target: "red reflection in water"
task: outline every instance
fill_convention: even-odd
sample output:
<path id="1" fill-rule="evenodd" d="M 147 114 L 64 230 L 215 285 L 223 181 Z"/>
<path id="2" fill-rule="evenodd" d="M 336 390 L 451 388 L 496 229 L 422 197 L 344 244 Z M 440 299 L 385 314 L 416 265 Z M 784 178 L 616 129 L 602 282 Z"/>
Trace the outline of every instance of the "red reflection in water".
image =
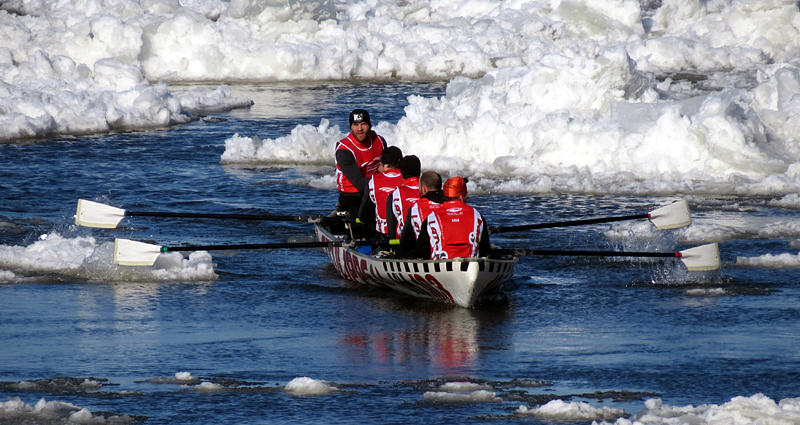
<path id="1" fill-rule="evenodd" d="M 422 315 L 411 326 L 395 330 L 377 329 L 372 330 L 368 329 L 351 330 L 339 338 L 340 345 L 346 348 L 346 355 L 349 361 L 361 363 L 373 362 L 379 365 L 400 364 L 423 362 L 449 370 L 473 366 L 478 354 L 477 336 L 478 332 L 478 322 L 468 309 L 456 308 L 450 311 L 432 316 Z"/>

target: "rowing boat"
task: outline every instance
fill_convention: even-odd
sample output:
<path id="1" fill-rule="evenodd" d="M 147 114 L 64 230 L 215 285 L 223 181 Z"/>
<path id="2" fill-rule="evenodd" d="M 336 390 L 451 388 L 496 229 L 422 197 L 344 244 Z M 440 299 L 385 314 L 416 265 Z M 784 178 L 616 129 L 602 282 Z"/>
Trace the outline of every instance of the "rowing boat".
<path id="1" fill-rule="evenodd" d="M 263 243 L 231 245 L 183 246 L 161 246 L 144 242 L 116 238 L 114 246 L 114 264 L 130 266 L 152 266 L 162 253 L 178 251 L 227 250 L 239 249 L 262 250 L 268 249 L 323 248 L 341 276 L 353 281 L 390 289 L 413 296 L 445 301 L 465 307 L 471 307 L 479 299 L 512 277 L 519 256 L 527 255 L 618 257 L 673 258 L 680 260 L 689 272 L 702 272 L 718 270 L 721 266 L 720 255 L 717 243 L 711 243 L 676 252 L 584 251 L 515 248 L 509 249 L 493 249 L 493 255 L 503 255 L 499 259 L 479 258 L 460 258 L 445 260 L 419 260 L 396 257 L 384 251 L 372 256 L 361 252 L 355 247 L 375 245 L 376 241 L 358 240 L 331 231 L 332 227 L 345 229 L 347 224 L 355 222 L 353 218 L 338 216 L 294 216 L 130 211 L 86 200 L 79 200 L 75 223 L 84 226 L 114 229 L 125 216 L 172 217 L 291 221 L 315 223 L 318 242 Z M 692 224 L 687 203 L 683 200 L 644 214 L 569 221 L 565 222 L 489 228 L 491 233 L 594 224 L 646 218 L 658 229 L 672 229 Z"/>
<path id="2" fill-rule="evenodd" d="M 323 249 L 340 275 L 347 280 L 393 290 L 416 297 L 443 301 L 470 308 L 479 299 L 513 277 L 515 267 L 518 260 L 515 256 L 507 259 L 469 258 L 459 258 L 443 260 L 424 260 L 394 257 L 385 255 L 370 255 L 361 252 L 353 246 L 330 246 Z M 328 228 L 316 224 L 316 236 L 320 242 L 343 241 L 347 237 L 332 234 Z"/>

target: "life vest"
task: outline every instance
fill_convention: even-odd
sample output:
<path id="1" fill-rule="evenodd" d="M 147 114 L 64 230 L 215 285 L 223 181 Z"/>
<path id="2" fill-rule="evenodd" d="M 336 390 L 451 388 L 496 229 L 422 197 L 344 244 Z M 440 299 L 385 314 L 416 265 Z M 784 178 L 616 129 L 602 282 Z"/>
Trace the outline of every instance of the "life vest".
<path id="1" fill-rule="evenodd" d="M 378 173 L 373 175 L 368 184 L 368 194 L 375 207 L 376 224 L 375 229 L 382 234 L 387 234 L 387 217 L 386 204 L 388 195 L 394 191 L 403 181 L 402 175 L 400 170 L 394 169 L 382 173 Z"/>
<path id="2" fill-rule="evenodd" d="M 411 177 L 403 181 L 402 185 L 397 187 L 392 194 L 392 212 L 397 221 L 396 235 L 400 235 L 404 226 L 405 217 L 408 211 L 419 199 L 420 194 L 418 177 Z"/>
<path id="3" fill-rule="evenodd" d="M 418 238 L 422 227 L 422 223 L 426 217 L 430 214 L 432 210 L 439 208 L 442 204 L 437 203 L 425 198 L 420 198 L 410 209 L 410 223 L 414 231 L 416 239 Z"/>
<path id="4" fill-rule="evenodd" d="M 354 156 L 357 164 L 362 173 L 366 178 L 370 178 L 377 172 L 379 164 L 380 156 L 384 148 L 385 143 L 382 137 L 378 136 L 374 131 L 370 130 L 365 141 L 365 146 L 357 141 L 351 132 L 347 137 L 339 141 L 336 146 L 336 150 L 345 149 L 351 152 Z M 351 183 L 340 169 L 338 162 L 336 165 L 336 173 L 337 187 L 339 192 L 348 193 L 359 193 L 358 189 Z"/>
<path id="5" fill-rule="evenodd" d="M 439 208 L 433 209 L 427 217 L 427 229 L 429 237 L 431 250 L 431 259 L 443 259 L 477 257 L 479 244 L 484 225 L 484 221 L 478 211 L 461 201 L 454 200 L 443 203 Z"/>

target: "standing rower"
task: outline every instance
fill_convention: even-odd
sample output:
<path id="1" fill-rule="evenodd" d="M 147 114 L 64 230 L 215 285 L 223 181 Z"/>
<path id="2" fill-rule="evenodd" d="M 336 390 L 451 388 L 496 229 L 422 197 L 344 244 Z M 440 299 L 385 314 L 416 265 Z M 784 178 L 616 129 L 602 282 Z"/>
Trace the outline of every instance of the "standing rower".
<path id="1" fill-rule="evenodd" d="M 349 120 L 351 132 L 343 139 L 337 143 L 335 156 L 336 166 L 336 178 L 339 195 L 337 206 L 337 211 L 348 212 L 351 217 L 357 217 L 358 212 L 366 186 L 369 180 L 378 170 L 380 155 L 386 147 L 386 141 L 372 130 L 369 113 L 363 109 L 354 109 L 349 116 Z"/>

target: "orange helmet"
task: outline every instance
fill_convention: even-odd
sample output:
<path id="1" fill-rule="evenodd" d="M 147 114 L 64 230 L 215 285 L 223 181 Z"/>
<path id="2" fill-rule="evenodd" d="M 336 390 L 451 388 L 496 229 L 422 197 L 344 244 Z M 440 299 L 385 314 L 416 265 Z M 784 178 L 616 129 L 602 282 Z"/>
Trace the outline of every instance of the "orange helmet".
<path id="1" fill-rule="evenodd" d="M 461 177 L 453 177 L 446 181 L 443 187 L 444 196 L 448 198 L 455 198 L 467 194 L 467 185 L 468 179 Z"/>

